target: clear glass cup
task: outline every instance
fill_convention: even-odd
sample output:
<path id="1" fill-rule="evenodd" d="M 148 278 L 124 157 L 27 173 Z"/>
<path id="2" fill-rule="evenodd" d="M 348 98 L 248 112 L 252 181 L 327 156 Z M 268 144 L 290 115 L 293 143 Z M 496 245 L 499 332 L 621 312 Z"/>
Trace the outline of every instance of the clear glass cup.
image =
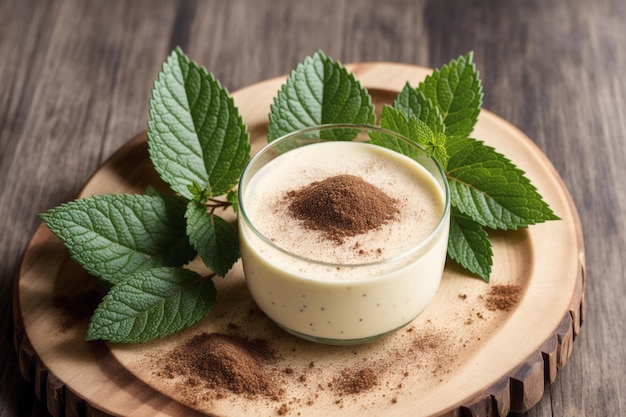
<path id="1" fill-rule="evenodd" d="M 268 144 L 253 157 L 243 171 L 239 186 L 239 206 L 238 219 L 242 260 L 247 285 L 254 300 L 265 314 L 286 331 L 301 338 L 322 343 L 344 345 L 369 342 L 399 329 L 415 319 L 434 298 L 441 280 L 446 256 L 450 214 L 450 195 L 445 173 L 437 161 L 427 156 L 425 151 L 415 143 L 395 133 L 373 126 L 340 124 L 317 126 L 290 133 Z M 264 196 L 264 189 L 279 193 L 279 188 L 291 188 L 290 181 L 308 175 L 317 169 L 348 173 L 359 177 L 370 169 L 350 163 L 362 157 L 363 150 L 400 168 L 416 186 L 432 191 L 433 201 L 439 201 L 439 209 L 429 221 L 432 226 L 419 240 L 410 243 L 414 223 L 396 225 L 401 235 L 385 237 L 392 247 L 398 241 L 408 242 L 402 250 L 379 259 L 362 261 L 352 255 L 341 261 L 335 261 L 332 254 L 311 256 L 306 245 L 295 253 L 290 244 L 311 233 L 319 235 L 308 238 L 320 240 L 319 232 L 309 230 L 290 223 L 286 226 L 287 216 L 282 213 L 275 220 L 275 226 L 260 227 L 266 208 L 285 204 L 282 195 Z M 378 244 L 378 240 L 367 233 L 354 237 L 361 243 Z M 372 143 L 372 139 L 393 145 L 400 153 Z M 310 245 L 311 255 L 324 245 L 314 243 Z M 405 211 L 412 216 L 419 207 L 408 206 Z M 354 250 L 360 243 L 352 242 L 343 249 Z M 281 241 L 272 234 L 276 232 L 286 234 Z M 380 253 L 387 253 L 386 244 L 381 243 Z M 387 193 L 393 197 L 394 189 Z"/>

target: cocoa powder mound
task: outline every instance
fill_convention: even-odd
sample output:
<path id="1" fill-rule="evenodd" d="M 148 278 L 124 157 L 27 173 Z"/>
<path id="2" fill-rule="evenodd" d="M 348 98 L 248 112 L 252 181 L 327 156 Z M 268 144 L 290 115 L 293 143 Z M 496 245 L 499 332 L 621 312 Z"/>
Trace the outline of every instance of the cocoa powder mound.
<path id="1" fill-rule="evenodd" d="M 377 228 L 388 222 L 396 219 L 399 212 L 397 205 L 397 200 L 390 197 L 382 190 L 359 177 L 347 174 L 334 176 L 321 181 L 316 181 L 301 189 L 289 191 L 286 196 L 290 201 L 289 210 L 292 215 L 303 222 L 305 228 L 322 231 L 327 238 L 341 244 L 345 237 L 358 235 Z"/>
<path id="2" fill-rule="evenodd" d="M 265 340 L 259 339 L 248 339 L 234 335 L 204 333 L 194 337 L 170 353 L 169 358 L 168 368 L 173 374 L 189 376 L 188 383 L 198 384 L 198 380 L 202 381 L 207 388 L 219 390 L 225 389 L 234 393 L 253 396 L 262 395 L 278 400 L 282 394 L 282 390 L 272 374 L 265 369 L 263 365 L 276 359 L 272 350 Z"/>

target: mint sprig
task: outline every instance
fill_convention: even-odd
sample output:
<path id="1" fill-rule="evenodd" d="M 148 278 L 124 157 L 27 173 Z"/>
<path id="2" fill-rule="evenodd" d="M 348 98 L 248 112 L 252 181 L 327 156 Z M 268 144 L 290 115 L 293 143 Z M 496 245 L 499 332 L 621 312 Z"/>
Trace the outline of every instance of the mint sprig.
<path id="1" fill-rule="evenodd" d="M 550 220 L 558 219 L 522 171 L 509 160 L 492 148 L 479 141 L 469 137 L 475 127 L 482 105 L 483 89 L 471 52 L 437 69 L 415 88 L 407 84 L 394 103 L 394 107 L 403 113 L 409 121 L 416 119 L 422 120 L 434 131 L 444 136 L 445 153 L 432 154 L 445 168 L 451 195 L 452 213 L 450 235 L 448 245 L 448 257 L 488 282 L 493 263 L 491 245 L 486 228 L 511 230 Z M 382 113 L 380 125 L 388 125 L 389 114 Z M 435 136 L 431 147 L 441 146 L 441 136 Z M 428 146 L 408 135 L 427 149 Z"/>
<path id="2" fill-rule="evenodd" d="M 210 73 L 192 61 L 178 47 L 168 57 L 153 87 L 148 120 L 148 146 L 150 159 L 159 175 L 171 187 L 172 195 L 162 195 L 150 186 L 144 195 L 118 195 L 96 196 L 66 203 L 40 214 L 40 218 L 63 243 L 72 257 L 90 273 L 108 282 L 110 289 L 92 316 L 86 335 L 87 340 L 100 339 L 124 343 L 142 342 L 171 334 L 196 322 L 209 313 L 217 298 L 213 276 L 224 277 L 240 257 L 238 235 L 235 227 L 216 213 L 229 206 L 237 213 L 238 203 L 235 188 L 250 154 L 249 133 L 229 93 Z M 470 137 L 481 109 L 483 94 L 479 75 L 469 53 L 437 69 L 416 87 L 406 84 L 392 105 L 382 108 L 379 124 L 384 128 L 398 133 L 419 144 L 444 167 L 451 190 L 452 205 L 448 256 L 472 273 L 489 280 L 493 256 L 488 229 L 515 229 L 557 218 L 522 171 L 494 149 Z M 268 140 L 272 141 L 283 135 L 306 127 L 334 123 L 375 124 L 376 119 L 370 94 L 341 64 L 318 51 L 296 67 L 275 97 L 269 113 Z M 411 156 L 413 151 L 391 135 L 371 134 L 371 141 Z M 197 255 L 214 272 L 204 277 L 185 267 Z M 351 140 L 355 132 L 346 129 L 328 140 Z"/>
<path id="3" fill-rule="evenodd" d="M 230 207 L 236 200 L 233 190 L 250 156 L 250 144 L 248 131 L 228 91 L 207 71 L 193 62 L 178 48 L 170 54 L 154 84 L 150 105 L 147 137 L 150 160 L 162 179 L 170 186 L 173 196 L 165 197 L 149 186 L 146 195 L 108 195 L 76 200 L 40 214 L 41 219 L 61 240 L 70 253 L 89 273 L 113 284 L 90 320 L 87 335 L 87 340 L 100 339 L 128 343 L 141 342 L 168 335 L 194 323 L 208 313 L 215 302 L 214 276 L 225 276 L 239 257 L 238 234 L 234 226 L 216 214 L 216 209 Z M 198 255 L 213 272 L 204 278 L 184 266 Z"/>
<path id="4" fill-rule="evenodd" d="M 417 143 L 426 150 L 427 155 L 439 161 L 445 171 L 451 191 L 452 214 L 448 256 L 466 269 L 488 282 L 493 263 L 491 245 L 486 228 L 510 230 L 558 218 L 544 201 L 522 171 L 502 155 L 480 141 L 470 138 L 480 113 L 483 97 L 482 84 L 471 52 L 436 69 L 415 88 L 406 83 L 391 107 L 386 105 L 382 110 L 379 123 L 382 128 L 396 132 Z M 308 88 L 309 73 L 315 68 L 314 59 L 308 58 L 290 76 L 275 100 L 270 115 L 269 140 L 273 140 L 278 133 L 285 134 L 295 130 L 320 124 L 320 119 L 299 117 L 300 113 L 324 114 L 324 101 L 318 99 L 314 89 Z M 371 133 L 371 142 L 384 146 L 414 158 L 413 150 L 390 135 Z M 333 121 L 348 123 L 363 123 L 354 117 Z M 354 88 L 362 95 L 368 94 L 364 89 Z M 294 124 L 286 123 L 295 119 L 299 122 Z M 335 66 L 340 66 L 338 62 L 330 61 Z M 329 59 L 322 55 L 318 60 Z M 334 72 L 342 72 L 335 67 Z"/>

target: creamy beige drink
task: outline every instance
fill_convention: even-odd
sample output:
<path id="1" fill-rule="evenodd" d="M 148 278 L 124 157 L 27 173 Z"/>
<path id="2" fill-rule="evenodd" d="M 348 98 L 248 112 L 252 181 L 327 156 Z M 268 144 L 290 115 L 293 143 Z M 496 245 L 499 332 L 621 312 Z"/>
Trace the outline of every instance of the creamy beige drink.
<path id="1" fill-rule="evenodd" d="M 291 150 L 269 161 L 248 179 L 245 173 L 240 186 L 240 240 L 242 257 L 248 288 L 260 308 L 273 320 L 288 331 L 310 339 L 332 343 L 349 343 L 367 340 L 402 327 L 416 317 L 434 297 L 440 282 L 446 254 L 449 217 L 444 183 L 412 159 L 381 147 L 359 142 L 322 142 Z M 323 190 L 338 194 L 345 194 L 342 181 L 348 181 L 344 187 L 366 192 L 357 203 L 368 204 L 366 196 L 385 198 L 391 205 L 377 205 L 385 211 L 375 213 L 387 217 L 369 230 L 337 234 L 337 228 L 312 227 L 293 213 L 298 198 L 307 205 L 325 204 Z M 359 212 L 360 208 L 354 214 L 360 221 L 369 221 L 368 216 Z M 307 200 L 297 193 L 308 189 Z"/>

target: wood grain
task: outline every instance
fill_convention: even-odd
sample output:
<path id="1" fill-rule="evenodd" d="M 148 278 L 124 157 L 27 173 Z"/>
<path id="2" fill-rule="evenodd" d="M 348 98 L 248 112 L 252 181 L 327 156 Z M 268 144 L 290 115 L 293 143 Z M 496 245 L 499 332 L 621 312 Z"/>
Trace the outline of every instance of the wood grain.
<path id="1" fill-rule="evenodd" d="M 238 416 L 251 414 L 273 416 L 282 406 L 299 415 L 324 415 L 339 411 L 344 415 L 379 415 L 387 409 L 404 416 L 418 408 L 423 415 L 441 416 L 454 415 L 465 410 L 476 416 L 504 416 L 511 411 L 527 412 L 543 397 L 544 387 L 565 364 L 570 355 L 582 301 L 584 256 L 580 223 L 568 193 L 549 161 L 521 131 L 486 110 L 481 115 L 474 134 L 512 159 L 523 170 L 562 219 L 518 232 L 494 234 L 494 267 L 490 286 L 448 265 L 435 302 L 406 329 L 380 341 L 362 346 L 337 348 L 300 341 L 277 329 L 263 314 L 249 314 L 256 309 L 246 287 L 240 265 L 234 268 L 225 280 L 217 279 L 219 299 L 210 316 L 185 331 L 164 339 L 138 345 L 88 344 L 82 340 L 92 305 L 80 303 L 96 291 L 94 282 L 64 255 L 63 247 L 41 226 L 25 254 L 19 274 L 16 314 L 20 348 L 35 366 L 26 373 L 41 388 L 36 394 L 47 402 L 51 413 L 61 415 L 62 391 L 71 391 L 81 397 L 84 408 L 112 415 L 150 416 L 158 412 L 149 405 L 159 403 L 158 415 L 175 415 L 184 406 L 204 415 Z M 268 340 L 280 360 L 271 369 L 292 369 L 306 376 L 306 381 L 281 377 L 281 387 L 288 394 L 279 401 L 230 395 L 208 390 L 201 384 L 188 385 L 185 378 L 165 378 L 169 353 L 197 334 L 227 334 Z M 147 155 L 145 135 L 140 135 L 127 144 L 90 178 L 79 197 L 109 193 L 142 193 L 148 185 L 162 187 Z M 368 63 L 347 66 L 372 95 L 377 108 L 390 104 L 406 82 L 416 85 L 430 72 L 422 68 L 400 64 Z M 285 79 L 278 77 L 232 93 L 246 124 L 250 127 L 254 151 L 268 142 L 265 135 L 269 105 Z M 366 364 L 378 370 L 378 389 L 346 397 L 329 387 L 347 369 L 358 369 Z M 493 286 L 516 286 L 521 300 L 505 308 L 493 308 L 489 303 Z M 77 306 L 84 315 L 75 318 Z M 316 371 L 306 368 L 314 361 Z"/>
<path id="2" fill-rule="evenodd" d="M 626 415 L 626 382 L 622 375 L 626 365 L 626 287 L 623 280 L 626 248 L 626 190 L 619 185 L 626 174 L 626 116 L 626 84 L 622 73 L 626 63 L 625 36 L 626 3 L 620 0 L 492 1 L 488 0 L 454 1 L 389 0 L 384 2 L 329 0 L 311 2 L 284 0 L 172 0 L 112 0 L 97 3 L 87 0 L 0 0 L 0 179 L 0 259 L 0 417 L 43 416 L 45 407 L 37 401 L 32 384 L 21 379 L 19 368 L 28 364 L 28 358 L 18 361 L 14 351 L 11 303 L 17 268 L 23 252 L 39 224 L 35 214 L 75 197 L 85 179 L 133 134 L 145 128 L 150 87 L 161 63 L 173 45 L 180 45 L 232 90 L 285 73 L 305 56 L 318 49 L 343 62 L 392 61 L 434 67 L 472 49 L 485 87 L 485 107 L 513 123 L 536 142 L 561 175 L 579 210 L 585 236 L 587 261 L 584 322 L 567 365 L 559 371 L 554 384 L 547 387 L 541 401 L 525 416 Z M 567 355 L 549 348 L 549 358 Z"/>

